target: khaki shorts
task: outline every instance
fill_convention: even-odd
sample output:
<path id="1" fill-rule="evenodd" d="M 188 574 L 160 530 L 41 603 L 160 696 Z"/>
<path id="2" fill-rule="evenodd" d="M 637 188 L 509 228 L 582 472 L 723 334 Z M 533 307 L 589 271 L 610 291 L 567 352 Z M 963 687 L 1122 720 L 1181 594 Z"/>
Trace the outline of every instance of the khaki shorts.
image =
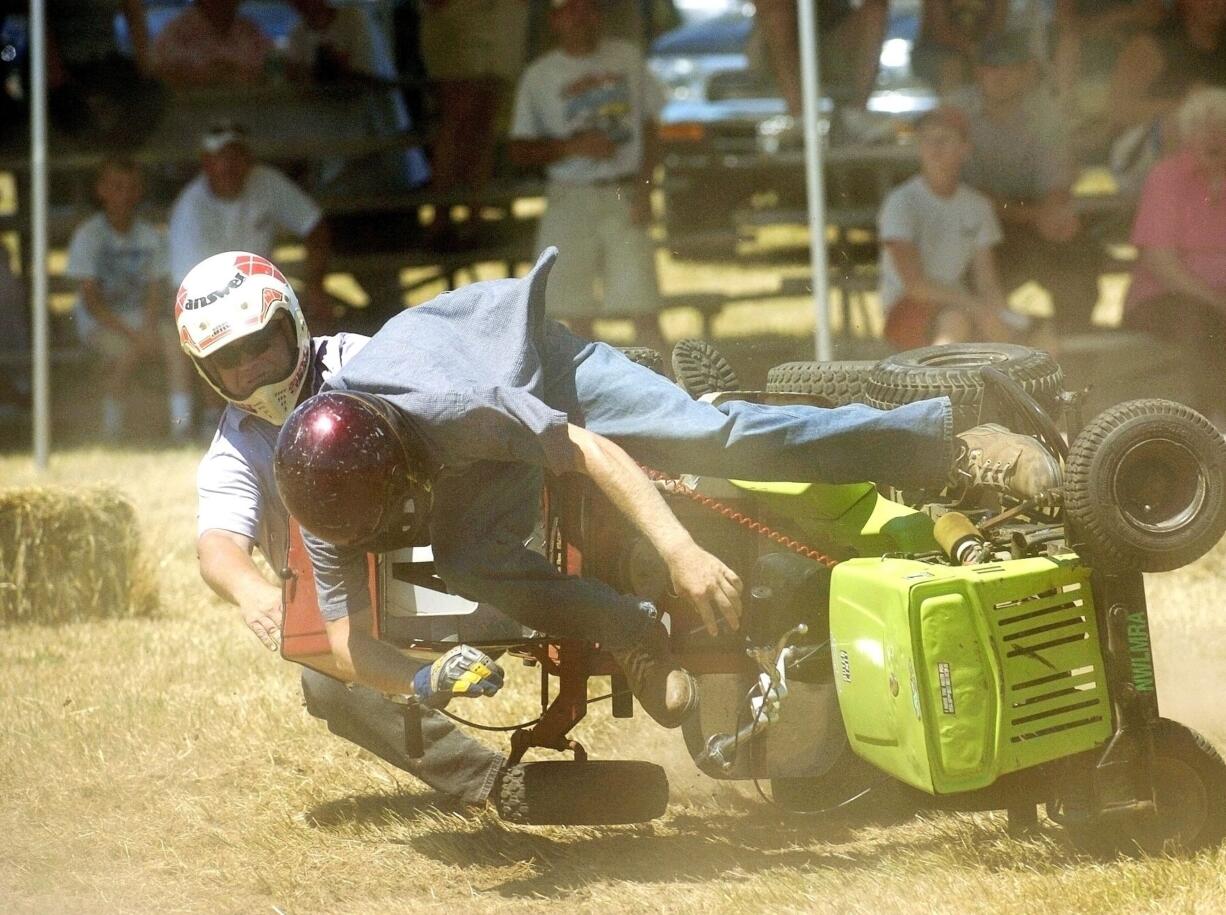
<path id="1" fill-rule="evenodd" d="M 126 336 L 101 325 L 94 325 L 80 337 L 83 346 L 108 364 L 118 362 L 129 354 L 132 348 L 131 340 Z M 182 357 L 176 329 L 171 321 L 160 321 L 158 326 L 159 352 L 166 358 L 170 358 L 172 354 L 178 354 L 174 358 Z"/>
<path id="2" fill-rule="evenodd" d="M 547 312 L 557 318 L 627 317 L 655 313 L 658 309 L 658 291 L 654 245 L 645 226 L 634 225 L 630 219 L 630 193 L 626 187 L 617 185 L 592 186 L 552 184 L 547 193 L 547 206 L 538 230 L 538 250 L 556 244 L 560 254 L 547 282 Z"/>
<path id="3" fill-rule="evenodd" d="M 420 47 L 427 74 L 431 80 L 446 82 L 494 77 L 513 82 L 517 80 L 525 63 L 529 8 L 527 0 L 447 0 L 440 6 L 423 3 L 420 24 Z"/>

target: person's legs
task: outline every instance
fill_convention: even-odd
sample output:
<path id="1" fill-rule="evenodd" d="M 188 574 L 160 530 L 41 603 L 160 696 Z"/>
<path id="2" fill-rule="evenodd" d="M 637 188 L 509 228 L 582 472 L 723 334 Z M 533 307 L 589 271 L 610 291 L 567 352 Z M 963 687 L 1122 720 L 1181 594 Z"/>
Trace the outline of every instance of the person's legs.
<path id="1" fill-rule="evenodd" d="M 159 328 L 159 341 L 167 379 L 170 433 L 173 440 L 186 438 L 191 434 L 192 428 L 191 367 L 187 357 L 182 350 L 173 324 L 164 321 Z"/>
<path id="2" fill-rule="evenodd" d="M 422 708 L 421 722 L 425 753 L 419 760 L 409 757 L 405 751 L 403 708 L 374 691 L 360 686 L 351 687 L 310 669 L 303 669 L 301 683 L 307 710 L 314 717 L 324 721 L 332 733 L 365 749 L 391 764 L 415 776 L 436 790 L 468 803 L 480 803 L 487 799 L 506 760 L 503 756 L 463 733 L 437 711 Z"/>
<path id="3" fill-rule="evenodd" d="M 997 258 L 1005 288 L 1010 291 L 1032 279 L 1048 291 L 1052 301 L 1055 328 L 1059 334 L 1076 333 L 1090 329 L 1092 314 L 1098 299 L 1098 246 L 1083 233 L 1069 242 L 1059 243 L 1045 240 L 1032 228 L 1006 225 L 1003 240 L 997 251 Z"/>
<path id="4" fill-rule="evenodd" d="M 601 244 L 599 234 L 592 231 L 590 206 L 593 196 L 587 188 L 555 185 L 549 188 L 545 210 L 538 229 L 537 242 L 538 251 L 552 245 L 559 247 L 559 255 L 550 273 L 546 293 L 546 311 L 552 318 L 587 323 L 582 329 L 590 333 L 590 322 L 599 312 L 599 305 L 595 295 L 595 282 L 601 266 Z"/>
<path id="5" fill-rule="evenodd" d="M 599 225 L 603 254 L 603 312 L 611 316 L 629 316 L 635 325 L 635 344 L 664 351 L 664 341 L 660 332 L 658 312 L 659 296 L 654 244 L 645 227 L 634 224 L 631 219 L 630 192 L 623 188 L 604 188 L 603 215 Z"/>
<path id="6" fill-rule="evenodd" d="M 566 332 L 556 328 L 550 345 L 573 354 L 574 373 L 555 372 L 549 380 L 548 403 L 567 412 L 572 422 L 613 439 L 637 459 L 660 470 L 767 481 L 861 482 L 866 480 L 910 488 L 940 485 L 947 479 L 954 457 L 951 408 L 946 398 L 923 401 L 885 412 L 857 404 L 830 410 L 804 406 L 765 406 L 736 400 L 717 407 L 690 398 L 682 389 L 656 373 L 635 364 L 609 346 L 557 338 Z"/>
<path id="7" fill-rule="evenodd" d="M 1123 326 L 1129 329 L 1144 332 L 1182 347 L 1194 363 L 1195 403 L 1191 405 L 1219 425 L 1226 423 L 1226 319 L 1207 305 L 1174 294 L 1162 296 L 1133 307 L 1124 314 Z"/>

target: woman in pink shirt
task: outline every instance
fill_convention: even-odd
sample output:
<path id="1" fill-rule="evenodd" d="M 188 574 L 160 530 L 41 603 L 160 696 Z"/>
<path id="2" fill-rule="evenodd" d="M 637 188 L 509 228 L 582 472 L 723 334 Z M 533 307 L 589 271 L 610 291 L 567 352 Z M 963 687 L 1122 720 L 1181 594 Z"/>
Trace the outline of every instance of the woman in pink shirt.
<path id="1" fill-rule="evenodd" d="M 1198 387 L 1196 407 L 1216 420 L 1226 420 L 1226 291 L 1226 88 L 1205 88 L 1192 91 L 1177 112 L 1182 149 L 1154 166 L 1146 179 L 1131 237 L 1140 254 L 1125 306 L 1124 325 L 1185 346 L 1198 358 Z"/>

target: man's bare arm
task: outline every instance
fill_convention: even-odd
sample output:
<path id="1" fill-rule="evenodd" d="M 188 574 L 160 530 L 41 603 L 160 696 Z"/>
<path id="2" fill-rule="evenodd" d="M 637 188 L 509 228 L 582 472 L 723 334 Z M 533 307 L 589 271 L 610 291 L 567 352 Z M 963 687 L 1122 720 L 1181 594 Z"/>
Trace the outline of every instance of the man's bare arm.
<path id="1" fill-rule="evenodd" d="M 267 581 L 253 561 L 251 554 L 253 543 L 250 538 L 233 532 L 210 528 L 202 533 L 197 542 L 197 553 L 201 577 L 218 596 L 239 607 L 246 624 L 267 648 L 276 651 L 279 645 L 283 613 L 280 587 Z"/>
<path id="2" fill-rule="evenodd" d="M 699 547 L 673 514 L 650 480 L 626 452 L 610 440 L 577 426 L 568 425 L 568 434 L 576 454 L 576 470 L 590 477 L 600 490 L 648 539 L 667 563 L 675 592 L 694 605 L 712 636 L 718 632 L 718 617 L 722 616 L 733 630 L 739 627 L 742 583 L 738 576 L 716 557 Z"/>

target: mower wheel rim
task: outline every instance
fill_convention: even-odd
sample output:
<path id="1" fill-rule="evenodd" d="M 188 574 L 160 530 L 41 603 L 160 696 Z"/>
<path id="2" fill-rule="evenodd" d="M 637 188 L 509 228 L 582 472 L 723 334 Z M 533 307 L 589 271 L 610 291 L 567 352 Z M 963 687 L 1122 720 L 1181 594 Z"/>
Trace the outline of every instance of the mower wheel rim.
<path id="1" fill-rule="evenodd" d="M 1153 534 L 1171 534 L 1188 526 L 1200 512 L 1207 498 L 1208 486 L 1204 471 L 1192 450 L 1186 444 L 1167 438 L 1155 438 L 1134 444 L 1120 459 L 1113 480 L 1113 500 L 1129 524 L 1135 528 Z"/>

